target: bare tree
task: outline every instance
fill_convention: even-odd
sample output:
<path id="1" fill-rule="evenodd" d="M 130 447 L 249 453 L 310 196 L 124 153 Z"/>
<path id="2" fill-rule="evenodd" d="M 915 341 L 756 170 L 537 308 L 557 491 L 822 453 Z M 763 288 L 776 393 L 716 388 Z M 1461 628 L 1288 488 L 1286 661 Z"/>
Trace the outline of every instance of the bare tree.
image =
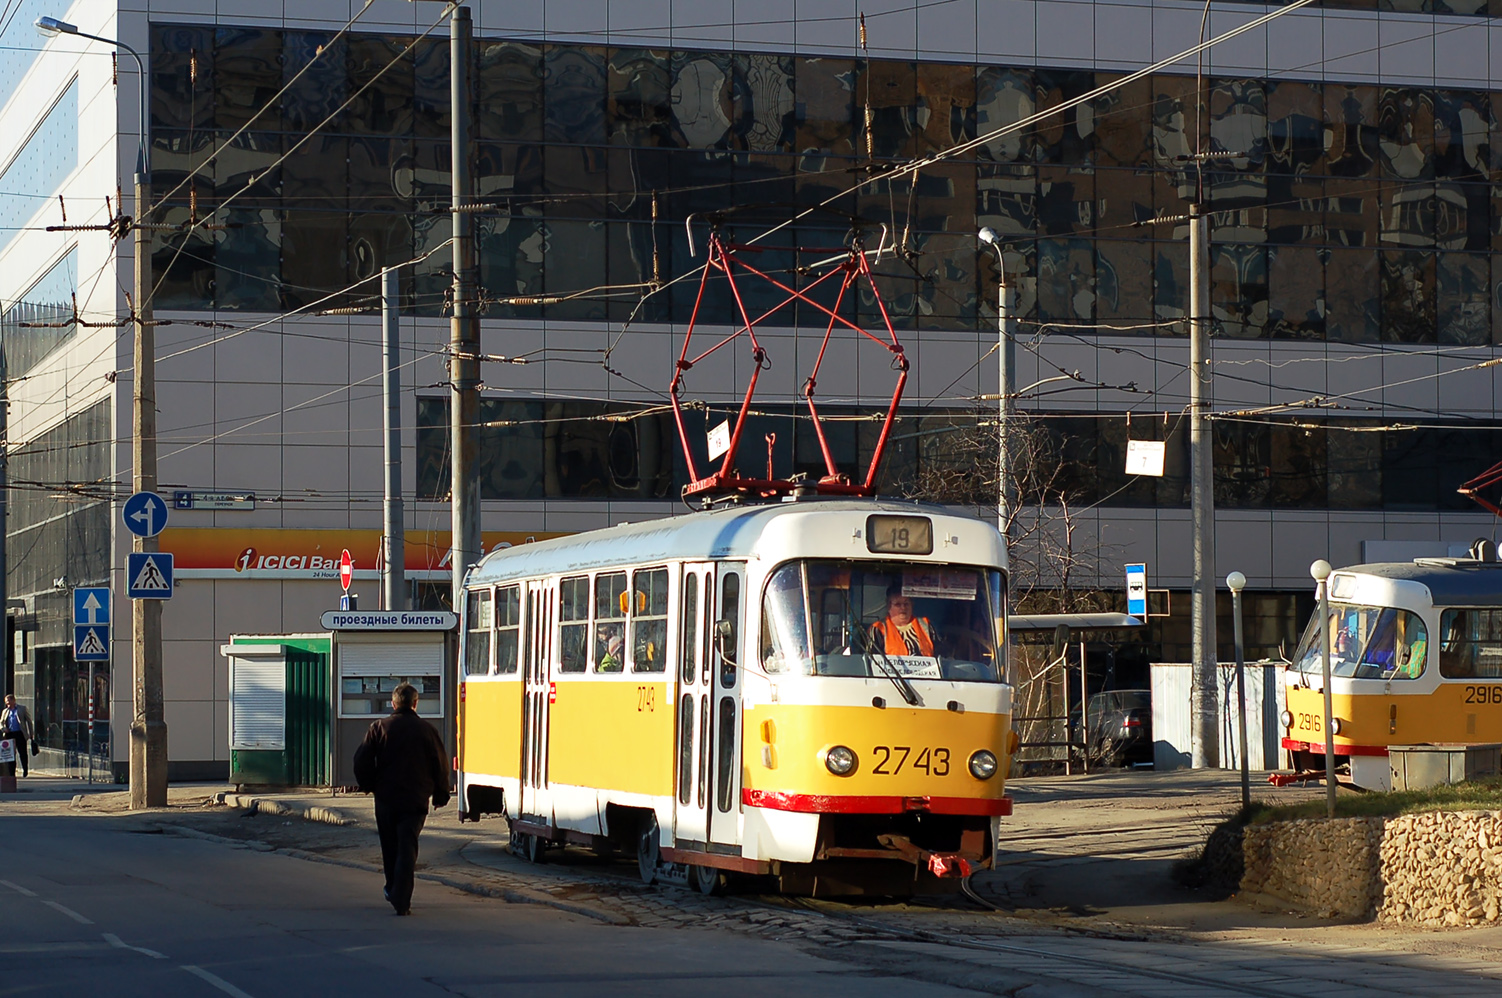
<path id="1" fill-rule="evenodd" d="M 1041 422 L 1014 415 L 1008 426 L 1008 452 L 1013 496 L 1007 525 L 1011 602 L 1009 613 L 1040 614 L 1112 610 L 1112 600 L 1093 586 L 1101 574 L 1104 553 L 1097 543 L 1082 543 L 1079 530 L 1082 496 L 1077 465 L 1066 451 L 1064 439 Z M 994 411 L 979 410 L 925 418 L 914 433 L 916 468 L 902 490 L 907 497 L 969 507 L 982 517 L 995 518 L 998 507 L 998 423 Z M 1069 658 L 1049 634 L 1032 633 L 1044 640 L 1013 641 L 1014 723 L 1023 745 L 1018 761 L 1062 761 L 1070 736 L 1064 669 Z"/>

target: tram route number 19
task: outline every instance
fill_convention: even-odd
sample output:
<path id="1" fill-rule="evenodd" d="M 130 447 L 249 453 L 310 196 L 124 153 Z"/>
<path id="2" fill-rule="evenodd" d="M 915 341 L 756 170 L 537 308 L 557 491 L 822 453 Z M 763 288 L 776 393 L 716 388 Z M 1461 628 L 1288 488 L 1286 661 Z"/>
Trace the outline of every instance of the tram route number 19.
<path id="1" fill-rule="evenodd" d="M 901 772 L 905 766 L 912 770 L 919 770 L 932 776 L 941 777 L 950 775 L 950 750 L 942 747 L 918 749 L 918 756 L 908 763 L 915 749 L 908 746 L 877 746 L 873 747 L 872 753 L 876 763 L 872 771 L 875 775 L 895 775 Z"/>

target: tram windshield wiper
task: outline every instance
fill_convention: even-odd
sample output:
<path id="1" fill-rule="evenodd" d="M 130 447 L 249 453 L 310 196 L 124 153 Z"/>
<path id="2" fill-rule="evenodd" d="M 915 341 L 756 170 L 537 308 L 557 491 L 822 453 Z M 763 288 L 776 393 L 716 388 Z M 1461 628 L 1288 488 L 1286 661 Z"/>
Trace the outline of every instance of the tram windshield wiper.
<path id="1" fill-rule="evenodd" d="M 896 686 L 904 700 L 909 706 L 922 706 L 922 700 L 915 687 L 890 661 L 887 655 L 863 628 L 857 632 L 863 635 L 864 650 L 872 660 L 878 662 L 882 673 Z"/>

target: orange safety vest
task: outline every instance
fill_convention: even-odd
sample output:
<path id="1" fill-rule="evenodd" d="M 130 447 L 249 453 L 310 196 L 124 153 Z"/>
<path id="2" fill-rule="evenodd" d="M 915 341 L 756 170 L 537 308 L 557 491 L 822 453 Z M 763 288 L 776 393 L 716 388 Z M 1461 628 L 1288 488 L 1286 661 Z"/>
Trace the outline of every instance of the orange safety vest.
<path id="1" fill-rule="evenodd" d="M 912 654 L 902 635 L 900 628 L 888 619 L 884 619 L 873 625 L 873 632 L 883 640 L 885 654 L 903 656 Z M 915 618 L 915 632 L 918 642 L 920 655 L 931 656 L 935 653 L 930 625 L 927 618 Z"/>

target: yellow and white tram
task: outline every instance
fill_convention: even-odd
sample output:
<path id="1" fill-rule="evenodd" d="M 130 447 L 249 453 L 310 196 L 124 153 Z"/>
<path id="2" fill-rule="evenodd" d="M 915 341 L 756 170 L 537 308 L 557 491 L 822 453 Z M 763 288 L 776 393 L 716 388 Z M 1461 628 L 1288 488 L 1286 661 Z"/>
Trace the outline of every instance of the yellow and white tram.
<path id="1" fill-rule="evenodd" d="M 615 527 L 493 552 L 469 573 L 460 661 L 458 739 L 459 800 L 465 818 L 504 813 L 510 820 L 513 848 L 535 860 L 547 846 L 570 843 L 635 852 L 644 878 L 685 879 L 713 891 L 727 872 L 771 876 L 782 890 L 816 894 L 913 892 L 990 862 L 1002 816 L 1011 813 L 1003 784 L 1013 746 L 1005 649 L 1005 549 L 996 527 L 937 506 L 884 500 L 811 498 L 728 508 Z"/>
<path id="2" fill-rule="evenodd" d="M 1392 745 L 1491 743 L 1502 741 L 1502 564 L 1491 558 L 1422 558 L 1410 563 L 1369 564 L 1336 570 L 1329 578 L 1328 634 L 1330 644 L 1333 742 L 1340 777 L 1365 789 L 1389 789 L 1391 776 L 1387 752 Z M 1292 753 L 1294 770 L 1304 774 L 1322 774 L 1325 738 L 1320 620 L 1316 611 L 1285 674 L 1284 748 Z M 1478 546 L 1479 553 L 1490 554 L 1489 546 Z"/>

